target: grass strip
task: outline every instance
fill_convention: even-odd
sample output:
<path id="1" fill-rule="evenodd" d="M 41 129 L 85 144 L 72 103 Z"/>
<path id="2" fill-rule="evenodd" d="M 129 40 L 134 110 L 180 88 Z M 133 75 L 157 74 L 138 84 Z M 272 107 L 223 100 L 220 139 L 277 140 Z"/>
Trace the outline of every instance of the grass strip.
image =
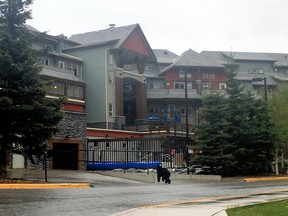
<path id="1" fill-rule="evenodd" d="M 230 208 L 226 210 L 226 213 L 230 216 L 287 216 L 288 214 L 288 200 L 282 200 L 280 201 L 274 201 L 272 202 L 259 204 L 246 206 L 242 207 Z"/>

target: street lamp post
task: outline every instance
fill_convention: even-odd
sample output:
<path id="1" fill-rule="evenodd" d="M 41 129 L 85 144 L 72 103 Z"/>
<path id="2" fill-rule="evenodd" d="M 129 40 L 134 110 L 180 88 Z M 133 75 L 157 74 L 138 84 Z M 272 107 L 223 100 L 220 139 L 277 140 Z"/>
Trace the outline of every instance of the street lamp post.
<path id="1" fill-rule="evenodd" d="M 189 174 L 189 162 L 188 151 L 189 137 L 189 133 L 188 116 L 188 97 L 187 80 L 187 71 L 184 71 L 185 87 L 185 117 L 186 133 L 186 147 L 185 151 L 186 155 L 187 174 Z"/>

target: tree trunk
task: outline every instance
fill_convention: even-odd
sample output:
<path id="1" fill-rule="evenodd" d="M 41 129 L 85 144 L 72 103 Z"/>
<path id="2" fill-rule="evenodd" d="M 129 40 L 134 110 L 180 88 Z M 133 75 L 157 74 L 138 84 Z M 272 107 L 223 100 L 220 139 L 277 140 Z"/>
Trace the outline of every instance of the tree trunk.
<path id="1" fill-rule="evenodd" d="M 278 158 L 278 147 L 276 148 L 275 157 L 275 175 L 279 175 L 279 166 L 278 161 L 279 163 Z"/>

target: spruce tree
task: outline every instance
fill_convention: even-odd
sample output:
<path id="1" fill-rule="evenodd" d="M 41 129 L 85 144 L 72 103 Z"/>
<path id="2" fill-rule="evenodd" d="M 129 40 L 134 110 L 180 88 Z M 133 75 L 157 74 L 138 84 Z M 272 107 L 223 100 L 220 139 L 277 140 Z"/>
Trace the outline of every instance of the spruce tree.
<path id="1" fill-rule="evenodd" d="M 48 101 L 45 96 L 49 88 L 48 84 L 40 80 L 40 73 L 41 69 L 37 64 L 37 54 L 32 48 L 33 36 L 25 26 L 26 19 L 31 19 L 31 12 L 28 7 L 32 4 L 32 0 L 2 0 L 0 3 L 0 167 L 1 171 L 0 176 L 4 177 L 6 172 L 6 158 L 8 154 L 16 153 L 21 154 L 32 160 L 34 156 L 41 156 L 47 147 L 47 139 L 51 138 L 58 130 L 57 125 L 62 118 L 61 107 L 61 100 Z"/>
<path id="2" fill-rule="evenodd" d="M 228 141 L 230 136 L 227 132 L 230 123 L 226 121 L 227 109 L 227 101 L 224 97 L 217 94 L 216 94 L 205 97 L 202 102 L 203 106 L 201 118 L 204 119 L 203 123 L 197 127 L 196 134 L 196 141 L 198 144 L 198 146 L 201 150 L 201 154 L 197 156 L 193 157 L 193 164 L 201 165 L 203 167 L 208 167 L 210 174 L 218 174 L 227 175 L 227 172 L 235 165 L 235 161 L 231 153 L 231 145 Z"/>
<path id="3" fill-rule="evenodd" d="M 203 124 L 198 126 L 196 132 L 196 140 L 202 150 L 202 154 L 198 156 L 194 157 L 193 163 L 212 168 L 221 166 L 220 173 L 225 176 L 262 174 L 271 171 L 270 167 L 273 157 L 275 136 L 274 131 L 274 126 L 271 122 L 268 111 L 267 102 L 259 99 L 255 99 L 249 91 L 244 91 L 239 81 L 235 79 L 235 66 L 233 63 L 227 66 L 227 96 L 223 98 L 217 95 L 209 96 L 203 99 L 203 116 L 204 120 Z"/>
<path id="4" fill-rule="evenodd" d="M 235 79 L 235 67 L 233 63 L 227 66 L 228 83 L 227 90 L 228 95 L 227 104 L 228 102 L 229 111 L 226 118 L 230 125 L 228 132 L 231 136 L 228 142 L 233 144 L 232 152 L 231 152 L 237 163 L 236 168 L 232 171 L 231 169 L 231 174 L 241 175 L 262 174 L 270 171 L 270 163 L 271 165 L 275 138 L 273 130 L 274 126 L 271 121 L 266 101 L 258 99 L 255 99 L 251 92 L 244 89 L 239 81 Z"/>

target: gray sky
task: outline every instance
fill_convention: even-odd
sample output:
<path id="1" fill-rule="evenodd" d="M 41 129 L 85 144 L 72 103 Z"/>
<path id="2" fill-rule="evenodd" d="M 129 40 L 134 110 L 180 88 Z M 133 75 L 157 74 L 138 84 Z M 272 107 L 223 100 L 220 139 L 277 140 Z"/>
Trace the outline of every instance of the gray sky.
<path id="1" fill-rule="evenodd" d="M 35 0 L 31 7 L 33 19 L 26 22 L 41 31 L 48 31 L 49 34 L 54 35 L 64 34 L 69 37 L 74 34 L 105 29 L 112 23 L 118 26 L 122 26 L 139 23 L 150 45 L 154 49 L 167 49 L 179 55 L 185 51 L 190 49 L 200 52 L 204 50 L 215 51 L 230 51 L 267 52 L 288 53 L 288 0 Z"/>

